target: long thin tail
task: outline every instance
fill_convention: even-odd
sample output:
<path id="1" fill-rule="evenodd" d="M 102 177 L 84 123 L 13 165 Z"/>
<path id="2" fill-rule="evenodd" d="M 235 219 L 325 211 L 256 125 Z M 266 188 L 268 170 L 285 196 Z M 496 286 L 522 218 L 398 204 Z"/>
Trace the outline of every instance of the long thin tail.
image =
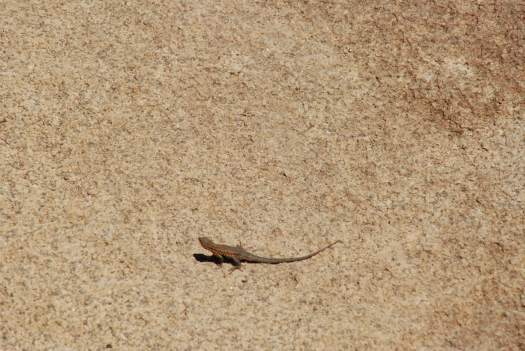
<path id="1" fill-rule="evenodd" d="M 252 260 L 267 263 L 284 263 L 300 261 L 308 259 L 312 257 L 333 246 L 338 243 L 342 243 L 342 241 L 338 240 L 334 242 L 310 254 L 304 256 L 289 258 L 272 258 L 262 257 L 250 254 L 251 257 L 248 258 L 248 260 Z"/>

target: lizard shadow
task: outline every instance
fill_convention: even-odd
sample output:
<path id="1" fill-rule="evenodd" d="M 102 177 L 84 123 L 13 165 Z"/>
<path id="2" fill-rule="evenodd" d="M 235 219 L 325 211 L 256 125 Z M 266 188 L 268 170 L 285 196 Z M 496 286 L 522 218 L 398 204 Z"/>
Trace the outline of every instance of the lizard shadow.
<path id="1" fill-rule="evenodd" d="M 228 257 L 224 257 L 224 259 L 222 262 L 218 257 L 211 255 L 197 254 L 193 254 L 194 258 L 199 262 L 212 262 L 218 265 L 221 265 L 222 263 L 226 263 L 234 265 L 234 261 L 232 260 Z"/>

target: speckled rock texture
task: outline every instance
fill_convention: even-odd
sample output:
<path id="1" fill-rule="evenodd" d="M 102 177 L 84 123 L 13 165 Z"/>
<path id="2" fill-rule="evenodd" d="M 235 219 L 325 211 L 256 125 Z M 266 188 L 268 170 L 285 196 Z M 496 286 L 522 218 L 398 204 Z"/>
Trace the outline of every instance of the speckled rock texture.
<path id="1" fill-rule="evenodd" d="M 470 350 L 525 350 L 525 8 L 522 1 L 93 1 L 4 1 L 0 2 L 0 350 Z M 278 265 L 247 265 L 231 274 L 229 265 L 219 266 L 201 259 L 198 236 L 208 236 L 217 242 L 243 246 L 257 254 L 277 257 L 303 255 L 334 240 L 344 241 L 308 261 Z"/>

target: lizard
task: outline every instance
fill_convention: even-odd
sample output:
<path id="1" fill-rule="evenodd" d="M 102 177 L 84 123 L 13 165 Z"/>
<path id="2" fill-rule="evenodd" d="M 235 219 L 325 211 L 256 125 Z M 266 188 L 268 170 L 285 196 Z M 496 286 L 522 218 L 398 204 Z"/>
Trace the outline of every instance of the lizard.
<path id="1" fill-rule="evenodd" d="M 255 255 L 245 250 L 241 245 L 233 246 L 218 244 L 214 243 L 211 239 L 204 237 L 199 237 L 198 239 L 201 246 L 212 253 L 219 261 L 219 264 L 223 262 L 225 258 L 229 258 L 232 262 L 234 266 L 234 269 L 241 267 L 241 262 L 273 264 L 286 263 L 300 261 L 308 259 L 316 255 L 338 243 L 342 243 L 340 239 L 314 252 L 304 256 L 289 258 L 268 258 Z"/>

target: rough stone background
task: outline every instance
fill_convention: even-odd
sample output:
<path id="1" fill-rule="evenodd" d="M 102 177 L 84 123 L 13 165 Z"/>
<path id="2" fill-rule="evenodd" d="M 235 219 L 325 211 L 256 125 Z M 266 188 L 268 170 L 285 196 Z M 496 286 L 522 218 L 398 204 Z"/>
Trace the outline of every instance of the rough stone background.
<path id="1" fill-rule="evenodd" d="M 522 1 L 129 1 L 1 1 L 0 5 L 0 350 L 426 350 L 524 350 L 525 344 L 525 8 Z M 308 261 L 277 266 L 249 265 L 229 275 L 229 267 L 196 260 L 194 254 L 205 254 L 195 239 L 206 235 L 221 243 L 242 244 L 260 255 L 299 256 L 339 238 L 343 243 Z"/>

